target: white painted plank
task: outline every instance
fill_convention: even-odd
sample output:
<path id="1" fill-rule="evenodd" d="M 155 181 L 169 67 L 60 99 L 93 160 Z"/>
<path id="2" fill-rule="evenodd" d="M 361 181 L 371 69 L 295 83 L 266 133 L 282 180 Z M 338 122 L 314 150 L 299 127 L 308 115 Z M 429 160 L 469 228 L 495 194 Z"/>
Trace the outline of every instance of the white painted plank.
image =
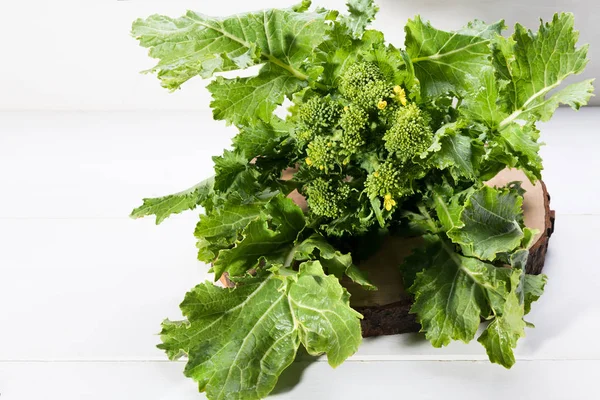
<path id="1" fill-rule="evenodd" d="M 142 197 L 158 196 L 182 190 L 213 174 L 212 156 L 222 154 L 223 148 L 228 147 L 236 130 L 212 119 L 209 113 L 164 112 L 160 113 L 136 112 L 110 113 L 0 113 L 0 189 L 8 195 L 0 196 L 0 218 L 112 218 L 125 217 L 133 207 L 139 205 Z M 552 207 L 562 214 L 600 214 L 600 203 L 595 200 L 600 194 L 600 181 L 589 178 L 589 172 L 600 170 L 600 158 L 597 153 L 600 137 L 595 133 L 600 123 L 600 108 L 589 108 L 576 113 L 569 109 L 561 109 L 551 122 L 542 125 L 542 140 L 548 143 L 542 150 L 546 168 L 544 177 L 553 199 Z"/>
<path id="2" fill-rule="evenodd" d="M 0 332 L 0 360 L 162 360 L 166 357 L 154 347 L 160 341 L 156 334 L 163 318 L 180 318 L 177 306 L 188 289 L 207 278 L 206 267 L 195 261 L 193 230 L 194 222 L 193 216 L 168 221 L 156 228 L 150 220 L 0 220 L 0 243 L 4 244 L 0 256 L 0 327 L 16 327 Z M 528 318 L 537 328 L 528 330 L 527 337 L 521 341 L 517 353 L 518 359 L 600 359 L 597 333 L 600 329 L 600 270 L 590 252 L 596 245 L 596 237 L 600 227 L 600 216 L 576 216 L 558 215 L 556 232 L 552 239 L 545 272 L 550 276 L 547 291 Z M 470 344 L 454 343 L 445 349 L 435 349 L 418 335 L 401 335 L 366 340 L 353 360 L 456 360 L 485 360 L 483 348 L 476 342 Z"/>
<path id="3" fill-rule="evenodd" d="M 103 360 L 136 359 L 164 359 L 163 353 L 154 347 L 159 341 L 160 322 L 165 318 L 181 318 L 178 306 L 187 290 L 207 278 L 206 267 L 195 260 L 194 221 L 180 217 L 156 228 L 150 220 L 138 221 L 124 219 L 106 220 L 3 220 L 0 224 L 0 240 L 3 244 L 0 254 L 0 326 L 5 327 L 0 334 L 0 354 L 3 359 L 99 359 Z M 17 329 L 5 329 L 10 326 Z"/>
<path id="4" fill-rule="evenodd" d="M 597 391 L 597 378 L 600 373 L 600 361 L 522 361 L 509 371 L 487 362 L 465 362 L 397 361 L 393 362 L 348 362 L 334 370 L 324 362 L 295 363 L 284 373 L 270 398 L 292 400 L 314 399 L 319 400 L 346 399 L 350 400 L 407 398 L 423 400 L 445 399 L 450 400 L 479 400 L 483 398 L 490 400 L 520 399 L 535 400 L 575 400 L 592 399 Z M 103 400 L 107 399 L 148 400 L 193 400 L 205 398 L 204 394 L 197 394 L 194 382 L 183 377 L 183 363 L 0 363 L 0 393 L 2 398 L 13 400 L 53 399 L 68 400 Z"/>
<path id="5" fill-rule="evenodd" d="M 552 198 L 551 206 L 559 213 L 566 214 L 600 214 L 600 202 L 596 200 L 600 195 L 600 181 L 594 177 L 600 170 L 600 157 L 595 146 L 600 145 L 600 106 L 581 110 L 576 112 L 569 108 L 562 108 L 557 111 L 554 118 L 550 122 L 537 124 L 541 132 L 541 141 L 547 144 L 541 148 L 541 155 L 544 161 L 543 179 Z"/>
<path id="6" fill-rule="evenodd" d="M 62 113 L 45 112 L 41 113 L 0 113 L 0 191 L 11 195 L 0 196 L 0 217 L 24 218 L 109 217 L 126 217 L 132 209 L 140 204 L 142 197 L 160 196 L 181 191 L 214 174 L 212 156 L 221 155 L 225 147 L 229 147 L 235 129 L 213 120 L 210 113 L 165 112 L 161 113 L 110 113 L 96 112 L 84 113 L 70 112 Z"/>

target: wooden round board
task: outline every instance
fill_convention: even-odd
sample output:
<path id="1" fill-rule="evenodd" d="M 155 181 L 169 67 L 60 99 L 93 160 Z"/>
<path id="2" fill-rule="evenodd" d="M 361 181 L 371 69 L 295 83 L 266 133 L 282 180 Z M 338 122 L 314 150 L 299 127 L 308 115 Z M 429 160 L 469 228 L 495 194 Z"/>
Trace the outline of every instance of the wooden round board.
<path id="1" fill-rule="evenodd" d="M 413 300 L 404 289 L 399 267 L 405 257 L 411 254 L 413 249 L 420 245 L 420 238 L 400 238 L 388 237 L 377 253 L 358 266 L 367 272 L 370 280 L 379 290 L 375 291 L 366 291 L 346 278 L 342 283 L 351 293 L 351 306 L 361 313 L 364 317 L 361 321 L 362 332 L 364 337 L 395 334 L 420 331 L 420 326 L 409 312 Z M 533 185 L 521 171 L 506 169 L 486 183 L 491 186 L 503 186 L 511 182 L 520 181 L 525 192 L 523 205 L 525 226 L 539 230 L 531 249 L 527 265 L 527 273 L 540 274 L 543 267 L 549 239 L 553 232 L 555 217 L 554 211 L 550 210 L 550 199 L 545 184 L 541 181 Z M 296 191 L 289 196 L 301 207 L 306 208 L 305 199 Z M 233 284 L 225 273 L 221 278 L 222 285 L 232 288 Z M 290 178 L 294 171 L 284 171 L 283 179 Z"/>
<path id="2" fill-rule="evenodd" d="M 400 272 L 398 267 L 419 243 L 419 239 L 394 238 L 390 237 L 378 252 L 366 262 L 358 267 L 368 272 L 368 276 L 372 283 L 378 287 L 378 291 L 365 291 L 357 285 L 348 281 L 343 283 L 351 293 L 351 306 L 365 316 L 361 322 L 364 337 L 413 332 L 417 332 L 421 329 L 413 314 L 408 313 L 412 304 L 412 299 L 404 289 Z M 543 267 L 549 239 L 553 232 L 555 216 L 554 211 L 550 211 L 550 197 L 543 182 L 532 185 L 524 173 L 518 170 L 504 170 L 486 184 L 493 186 L 502 186 L 514 181 L 522 181 L 522 187 L 526 190 L 523 203 L 525 226 L 539 230 L 531 248 L 526 270 L 531 274 L 540 274 Z"/>

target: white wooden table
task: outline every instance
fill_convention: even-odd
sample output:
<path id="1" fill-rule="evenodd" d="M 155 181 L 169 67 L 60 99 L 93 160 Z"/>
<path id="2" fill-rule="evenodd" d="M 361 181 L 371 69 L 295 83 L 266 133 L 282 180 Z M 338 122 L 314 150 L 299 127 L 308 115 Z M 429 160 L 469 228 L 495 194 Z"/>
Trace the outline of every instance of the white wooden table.
<path id="1" fill-rule="evenodd" d="M 0 399 L 18 400 L 43 399 L 144 399 L 202 399 L 193 382 L 182 375 L 184 362 L 169 362 L 156 347 L 161 319 L 180 317 L 178 305 L 187 290 L 206 278 L 206 267 L 195 261 L 194 228 L 197 212 L 176 216 L 157 227 L 151 219 L 131 221 L 127 213 L 144 198 L 181 190 L 212 174 L 211 156 L 220 153 L 235 132 L 204 113 L 115 112 L 5 112 L 0 114 Z M 597 387 L 600 374 L 600 267 L 594 250 L 598 248 L 600 227 L 600 136 L 600 109 L 590 109 L 577 113 L 560 109 L 553 122 L 543 125 L 545 177 L 557 215 L 555 235 L 551 239 L 545 272 L 550 276 L 545 294 L 528 317 L 536 326 L 518 346 L 516 367 L 509 371 L 488 362 L 483 349 L 477 342 L 468 345 L 457 343 L 443 349 L 434 349 L 417 334 L 366 339 L 359 352 L 334 371 L 322 360 L 296 362 L 283 376 L 273 398 L 290 399 L 519 399 L 600 399 Z"/>

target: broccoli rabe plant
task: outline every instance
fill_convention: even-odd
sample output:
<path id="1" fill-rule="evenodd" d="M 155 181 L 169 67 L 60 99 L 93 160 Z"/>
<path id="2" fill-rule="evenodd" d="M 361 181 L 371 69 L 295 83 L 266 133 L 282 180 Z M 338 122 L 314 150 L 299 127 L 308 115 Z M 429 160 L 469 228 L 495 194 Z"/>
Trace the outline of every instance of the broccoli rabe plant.
<path id="1" fill-rule="evenodd" d="M 484 183 L 506 168 L 520 168 L 533 183 L 542 177 L 538 121 L 548 121 L 560 103 L 578 109 L 587 103 L 594 89 L 590 80 L 561 87 L 567 77 L 581 73 L 587 62 L 587 46 L 577 48 L 572 14 L 558 14 L 535 33 L 517 24 L 511 36 L 504 36 L 504 21 L 489 25 L 475 20 L 456 32 L 440 31 L 418 17 L 408 21 L 403 49 L 386 42 L 381 32 L 366 29 L 378 10 L 371 0 L 348 0 L 349 14 L 319 8 L 309 12 L 310 0 L 288 9 L 268 10 L 215 19 L 191 11 L 177 19 L 156 15 L 133 22 L 133 34 L 158 62 L 153 69 L 166 89 L 174 90 L 190 79 L 261 65 L 256 75 L 231 79 L 218 75 L 208 86 L 214 118 L 239 128 L 231 149 L 214 158 L 215 174 L 185 192 L 146 200 L 131 216 L 155 215 L 158 224 L 171 214 L 203 207 L 195 232 L 198 242 L 198 259 L 210 265 L 215 281 L 225 276 L 236 285 L 227 289 L 206 281 L 191 289 L 181 305 L 184 321 L 164 321 L 160 346 L 171 359 L 188 356 L 185 374 L 195 380 L 210 399 L 260 399 L 270 393 L 282 371 L 293 361 L 301 344 L 311 355 L 325 354 L 335 367 L 356 351 L 361 341 L 360 314 L 350 307 L 348 292 L 340 282 L 350 279 L 367 290 L 376 290 L 360 266 L 358 245 L 373 247 L 387 235 L 420 236 L 422 245 L 401 266 L 406 287 L 414 297 L 413 312 L 427 337 L 436 348 L 457 339 L 467 342 L 475 338 L 482 319 L 489 321 L 479 338 L 491 360 L 509 368 L 515 361 L 513 351 L 526 326 L 524 317 L 543 290 L 546 277 L 526 274 L 525 266 L 536 232 L 523 224 L 523 189 L 517 184 L 492 189 Z"/>

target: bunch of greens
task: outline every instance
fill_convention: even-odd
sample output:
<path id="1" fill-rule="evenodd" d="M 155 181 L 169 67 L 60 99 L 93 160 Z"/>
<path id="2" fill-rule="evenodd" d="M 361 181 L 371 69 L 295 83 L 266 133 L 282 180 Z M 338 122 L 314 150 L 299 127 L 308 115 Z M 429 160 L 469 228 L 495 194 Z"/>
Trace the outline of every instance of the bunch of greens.
<path id="1" fill-rule="evenodd" d="M 185 371 L 211 399 L 258 399 L 267 396 L 302 345 L 311 355 L 326 353 L 330 364 L 335 367 L 356 351 L 361 341 L 360 315 L 349 306 L 349 294 L 339 281 L 345 276 L 369 290 L 375 290 L 351 253 L 360 242 L 375 246 L 373 239 L 388 235 L 423 236 L 423 244 L 402 266 L 405 283 L 415 300 L 412 309 L 428 340 L 438 348 L 453 340 L 472 341 L 483 318 L 489 322 L 479 339 L 492 361 L 509 368 L 515 361 L 513 351 L 527 324 L 523 318 L 543 290 L 546 277 L 527 275 L 524 267 L 536 232 L 524 226 L 522 187 L 517 183 L 495 189 L 483 184 L 506 167 L 522 169 L 533 183 L 541 177 L 537 121 L 548 121 L 561 102 L 577 109 L 588 102 L 594 88 L 589 80 L 558 88 L 568 76 L 581 73 L 587 62 L 587 47 L 575 48 L 578 37 L 571 14 L 558 14 L 535 33 L 517 24 L 512 36 L 502 36 L 504 21 L 489 25 L 475 20 L 457 32 L 440 31 L 418 17 L 408 21 L 404 49 L 386 43 L 382 32 L 366 29 L 378 10 L 371 0 L 349 0 L 349 14 L 318 8 L 310 13 L 310 0 L 293 7 L 214 18 L 191 12 L 177 19 L 156 15 L 133 22 L 133 34 L 159 63 L 152 69 L 167 89 L 174 90 L 198 74 L 205 79 L 221 72 L 261 65 L 256 75 L 229 79 L 219 75 L 208 85 L 214 117 L 239 128 L 231 149 L 214 158 L 215 175 L 186 191 L 161 198 L 146 199 L 131 216 L 155 215 L 157 224 L 170 215 L 202 206 L 204 210 L 196 227 L 199 260 L 211 264 L 216 281 L 225 273 L 237 286 L 225 289 L 206 281 L 191 290 L 180 305 L 186 320 L 163 322 L 161 347 L 171 359 L 188 356 Z M 274 113 L 287 97 L 291 101 L 284 119 Z M 307 200 L 301 208 L 288 196 L 296 191 Z M 284 170 L 292 179 L 281 179 Z"/>

